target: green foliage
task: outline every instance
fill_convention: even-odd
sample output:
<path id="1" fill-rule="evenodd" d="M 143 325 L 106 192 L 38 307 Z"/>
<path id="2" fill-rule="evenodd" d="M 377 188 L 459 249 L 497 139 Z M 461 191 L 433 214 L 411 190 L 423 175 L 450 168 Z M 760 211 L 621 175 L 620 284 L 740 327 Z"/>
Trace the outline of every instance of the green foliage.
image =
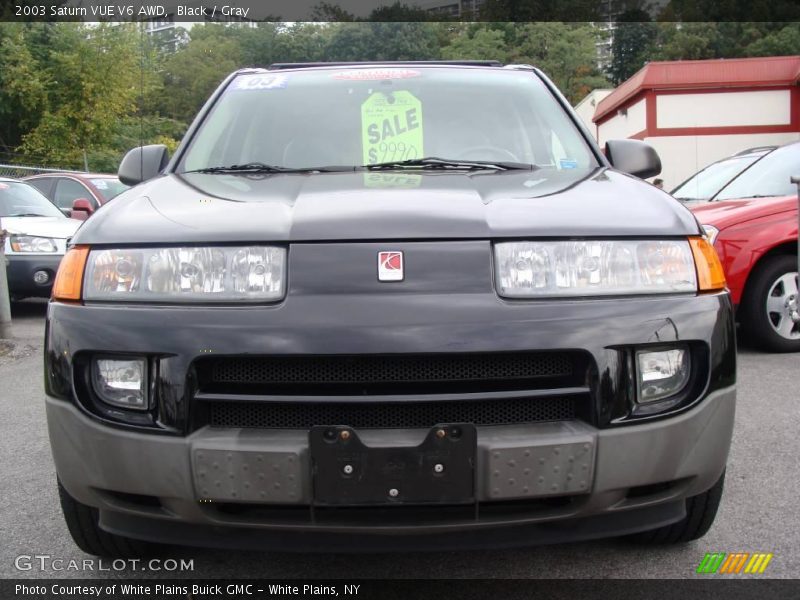
<path id="1" fill-rule="evenodd" d="M 162 75 L 164 83 L 159 105 L 160 112 L 166 116 L 173 118 L 187 117 L 196 113 L 211 93 L 223 79 L 242 64 L 243 54 L 241 46 L 231 33 L 236 30 L 216 25 L 203 25 L 192 28 L 191 40 L 184 48 L 168 57 L 164 62 L 164 71 Z"/>
<path id="2" fill-rule="evenodd" d="M 768 34 L 754 41 L 745 48 L 744 54 L 747 56 L 773 56 L 796 55 L 800 54 L 800 23 L 795 23 L 786 26 L 781 29 Z"/>
<path id="3" fill-rule="evenodd" d="M 450 44 L 442 49 L 442 58 L 449 60 L 485 59 L 494 59 L 504 61 L 508 60 L 510 52 L 503 32 L 495 29 L 481 28 L 477 30 L 465 31 L 454 37 Z"/>
<path id="4" fill-rule="evenodd" d="M 79 24 L 63 23 L 54 32 L 47 60 L 38 62 L 31 60 L 29 64 L 47 84 L 46 98 L 42 99 L 43 108 L 38 124 L 22 136 L 21 149 L 23 153 L 39 157 L 47 164 L 81 164 L 84 151 L 108 145 L 112 138 L 117 120 L 136 109 L 138 61 L 143 57 L 134 26 L 101 24 L 91 28 Z"/>
<path id="5" fill-rule="evenodd" d="M 647 13 L 638 9 L 634 9 L 622 14 L 615 31 L 612 46 L 612 61 L 607 73 L 616 86 L 630 77 L 644 66 L 652 52 L 659 26 L 651 22 Z"/>
<path id="6" fill-rule="evenodd" d="M 325 59 L 335 61 L 353 61 L 364 60 L 385 61 L 408 60 L 429 60 L 438 58 L 439 54 L 435 25 L 421 22 L 370 22 L 366 23 L 343 23 L 328 27 L 331 34 L 325 50 Z"/>
<path id="7" fill-rule="evenodd" d="M 549 22 L 545 23 L 528 23 L 515 27 L 514 36 L 511 46 L 517 49 L 517 53 L 510 59 L 514 62 L 529 63 L 540 68 L 548 75 L 571 102 L 576 103 L 595 87 L 608 87 L 608 80 L 597 70 L 595 43 L 597 36 L 596 30 L 590 25 L 585 23 L 570 23 Z"/>
<path id="8" fill-rule="evenodd" d="M 599 11 L 601 3 L 594 0 L 571 0 L 567 2 L 560 0 L 486 0 L 480 11 L 480 18 L 487 21 L 500 22 L 586 22 L 601 21 L 602 17 Z"/>

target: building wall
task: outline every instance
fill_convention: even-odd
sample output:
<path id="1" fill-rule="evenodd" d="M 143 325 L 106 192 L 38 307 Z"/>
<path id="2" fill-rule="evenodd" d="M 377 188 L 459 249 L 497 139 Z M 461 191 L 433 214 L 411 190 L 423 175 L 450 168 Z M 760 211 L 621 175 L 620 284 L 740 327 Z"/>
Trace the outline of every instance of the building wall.
<path id="1" fill-rule="evenodd" d="M 656 94 L 657 128 L 685 128 L 708 127 L 786 125 L 791 122 L 790 107 L 790 90 L 768 90 L 733 92 Z"/>
<path id="2" fill-rule="evenodd" d="M 596 105 L 604 98 L 611 93 L 612 90 L 606 89 L 598 89 L 593 91 L 582 100 L 575 106 L 575 110 L 578 116 L 585 125 L 595 139 L 597 139 L 597 128 L 592 119 L 596 109 Z"/>
<path id="3" fill-rule="evenodd" d="M 646 101 L 644 98 L 627 107 L 626 114 L 617 113 L 609 119 L 598 125 L 598 141 L 602 147 L 609 139 L 622 139 L 629 138 L 644 131 L 647 125 Z"/>
<path id="4" fill-rule="evenodd" d="M 768 145 L 780 145 L 800 140 L 800 131 L 791 133 L 773 133 L 726 135 L 665 136 L 647 137 L 644 141 L 656 149 L 662 161 L 662 173 L 658 176 L 664 180 L 664 189 L 670 191 L 696 172 L 713 162 L 749 148 Z"/>

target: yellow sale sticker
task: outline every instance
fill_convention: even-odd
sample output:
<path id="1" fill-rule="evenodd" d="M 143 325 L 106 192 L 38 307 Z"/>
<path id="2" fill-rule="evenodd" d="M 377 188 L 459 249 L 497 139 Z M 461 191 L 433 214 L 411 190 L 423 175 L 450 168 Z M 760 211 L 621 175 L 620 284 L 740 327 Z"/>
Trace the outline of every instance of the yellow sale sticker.
<path id="1" fill-rule="evenodd" d="M 373 93 L 361 106 L 362 120 L 363 158 L 364 164 L 371 164 L 423 158 L 423 141 L 422 108 L 421 102 L 408 91 L 395 91 Z"/>

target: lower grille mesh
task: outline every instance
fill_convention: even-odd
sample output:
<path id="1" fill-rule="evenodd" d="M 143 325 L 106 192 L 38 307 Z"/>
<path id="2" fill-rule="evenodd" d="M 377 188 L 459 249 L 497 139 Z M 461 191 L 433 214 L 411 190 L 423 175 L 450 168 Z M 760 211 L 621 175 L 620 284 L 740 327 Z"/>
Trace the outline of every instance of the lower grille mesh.
<path id="1" fill-rule="evenodd" d="M 208 423 L 213 427 L 303 429 L 308 429 L 316 425 L 345 425 L 355 428 L 426 428 L 441 423 L 473 423 L 477 425 L 490 425 L 528 423 L 545 421 L 568 420 L 576 417 L 576 397 L 569 397 L 503 399 L 470 401 L 379 403 L 352 403 L 330 402 L 321 403 L 239 402 L 210 401 L 205 403 L 208 410 Z"/>
<path id="2" fill-rule="evenodd" d="M 385 395 L 469 392 L 536 389 L 580 385 L 571 382 L 580 378 L 580 363 L 573 352 L 499 352 L 493 353 L 391 355 L 355 355 L 232 357 L 204 358 L 197 361 L 197 371 L 203 391 L 232 392 L 242 390 L 246 393 L 335 396 L 340 395 Z"/>

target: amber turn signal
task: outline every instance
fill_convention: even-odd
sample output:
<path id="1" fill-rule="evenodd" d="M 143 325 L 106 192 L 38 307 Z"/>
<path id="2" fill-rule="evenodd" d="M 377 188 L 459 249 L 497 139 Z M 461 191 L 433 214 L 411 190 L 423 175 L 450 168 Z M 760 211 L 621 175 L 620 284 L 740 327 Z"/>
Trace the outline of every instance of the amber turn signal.
<path id="1" fill-rule="evenodd" d="M 56 300 L 77 301 L 81 299 L 81 292 L 84 272 L 89 252 L 89 246 L 75 246 L 68 250 L 61 262 L 56 275 L 52 293 L 52 297 Z"/>
<path id="2" fill-rule="evenodd" d="M 726 286 L 726 280 L 722 266 L 716 251 L 705 237 L 692 237 L 688 239 L 693 253 L 696 268 L 698 284 L 698 291 L 703 292 L 723 290 Z"/>

